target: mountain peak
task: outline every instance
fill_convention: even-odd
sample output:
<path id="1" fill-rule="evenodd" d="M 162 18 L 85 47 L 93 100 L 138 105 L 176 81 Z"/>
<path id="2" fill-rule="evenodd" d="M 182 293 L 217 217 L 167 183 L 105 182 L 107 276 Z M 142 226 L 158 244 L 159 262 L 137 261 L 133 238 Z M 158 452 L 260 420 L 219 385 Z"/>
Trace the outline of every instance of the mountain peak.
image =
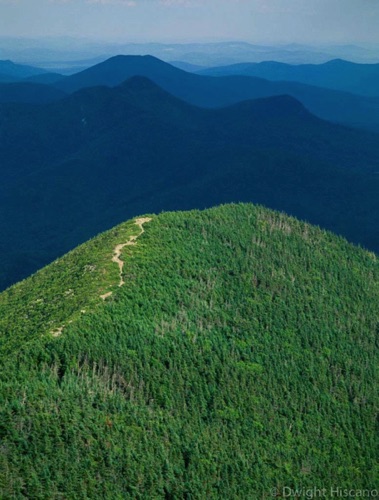
<path id="1" fill-rule="evenodd" d="M 94 238 L 0 296 L 1 428 L 3 455 L 2 497 L 57 498 L 57 491 L 64 498 L 185 498 L 203 498 L 202 490 L 211 498 L 264 498 L 276 476 L 285 484 L 302 484 L 305 464 L 311 481 L 329 488 L 351 482 L 352 470 L 359 470 L 355 485 L 363 490 L 374 476 L 375 462 L 371 444 L 376 442 L 375 416 L 377 351 L 375 347 L 379 309 L 378 273 L 371 255 L 333 235 L 279 213 L 251 205 L 234 204 L 203 211 L 171 212 L 134 219 Z M 221 480 L 216 471 L 226 471 L 226 480 Z M 355 370 L 344 369 L 347 361 Z"/>
<path id="2" fill-rule="evenodd" d="M 125 67 L 129 66 L 140 65 L 144 66 L 153 64 L 163 66 L 170 66 L 169 64 L 153 56 L 149 55 L 130 55 L 118 54 L 107 59 L 84 71 L 85 72 L 96 68 L 98 69 L 106 67 L 118 67 L 120 66 Z"/>
<path id="3" fill-rule="evenodd" d="M 352 65 L 353 66 L 357 65 L 357 63 L 351 62 L 340 58 L 337 58 L 330 60 L 325 63 L 324 62 L 324 66 L 348 66 Z"/>
<path id="4" fill-rule="evenodd" d="M 87 86 L 103 85 L 112 86 L 116 86 L 131 77 L 138 75 L 144 76 L 152 79 L 163 76 L 185 73 L 181 70 L 150 55 L 118 55 L 108 59 L 85 70 L 70 76 L 58 84 L 59 88 L 70 91 L 74 91 Z"/>
<path id="5" fill-rule="evenodd" d="M 145 90 L 147 89 L 156 90 L 158 89 L 162 91 L 162 89 L 150 79 L 147 77 L 138 75 L 134 75 L 123 82 L 117 87 L 124 89 L 137 90 Z"/>
<path id="6" fill-rule="evenodd" d="M 106 63 L 106 62 L 117 61 L 133 60 L 158 61 L 163 64 L 167 64 L 158 58 L 149 54 L 138 55 L 126 54 L 118 54 L 116 55 L 111 57 L 107 59 L 101 63 L 99 63 L 100 65 Z"/>

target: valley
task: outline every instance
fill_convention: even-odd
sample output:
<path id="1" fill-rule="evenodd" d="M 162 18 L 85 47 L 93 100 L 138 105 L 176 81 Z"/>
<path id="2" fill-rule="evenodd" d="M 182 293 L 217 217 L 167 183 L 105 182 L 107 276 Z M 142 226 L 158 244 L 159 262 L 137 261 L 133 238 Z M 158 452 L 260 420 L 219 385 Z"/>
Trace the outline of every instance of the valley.
<path id="1" fill-rule="evenodd" d="M 379 145 L 376 134 L 346 128 L 316 118 L 297 101 L 287 95 L 244 102 L 220 109 L 202 109 L 175 98 L 146 78 L 135 77 L 114 88 L 94 87 L 83 89 L 59 101 L 43 105 L 6 103 L 0 106 L 0 151 L 2 162 L 0 193 L 0 228 L 6 245 L 0 248 L 0 284 L 2 289 L 25 277 L 82 242 L 131 216 L 146 212 L 208 207 L 225 202 L 250 201 L 281 210 L 331 230 L 374 251 L 379 249 L 378 219 Z M 18 250 L 10 254 L 7 249 L 9 245 Z"/>

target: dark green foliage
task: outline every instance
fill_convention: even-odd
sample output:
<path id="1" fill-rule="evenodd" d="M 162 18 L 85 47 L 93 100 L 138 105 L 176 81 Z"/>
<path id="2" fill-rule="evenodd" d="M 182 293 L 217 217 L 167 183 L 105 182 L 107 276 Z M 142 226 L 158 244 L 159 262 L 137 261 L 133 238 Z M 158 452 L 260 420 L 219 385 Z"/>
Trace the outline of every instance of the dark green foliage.
<path id="1" fill-rule="evenodd" d="M 45 269 L 37 273 L 26 280 L 17 284 L 2 294 L 0 302 L 0 331 L 2 335 L 0 341 L 0 355 L 12 353 L 14 349 L 36 338 L 40 338 L 42 332 L 46 333 L 55 331 L 63 325 L 67 325 L 99 302 L 100 295 L 111 291 L 118 282 L 118 272 L 117 267 L 112 261 L 112 250 L 119 242 L 127 242 L 130 235 L 138 233 L 138 228 L 130 223 L 122 225 L 101 235 L 72 251 L 63 257 L 55 261 Z"/>
<path id="2" fill-rule="evenodd" d="M 7 351 L 1 356 L 0 389 L 0 496 L 6 498 L 161 498 L 166 499 L 225 498 L 268 498 L 273 487 L 308 487 L 375 488 L 376 470 L 377 350 L 379 296 L 377 256 L 352 246 L 333 235 L 280 214 L 250 205 L 229 205 L 202 212 L 168 213 L 153 217 L 134 246 L 123 251 L 125 285 L 103 303 L 98 297 L 98 289 L 110 286 L 111 270 L 102 279 L 101 266 L 106 266 L 115 244 L 136 229 L 127 222 L 64 257 L 62 288 L 57 281 L 54 264 L 0 295 L 1 316 L 9 330 L 0 334 Z M 62 308 L 55 308 L 54 301 L 72 281 L 78 307 L 92 299 L 86 315 L 67 311 L 74 320 L 54 339 L 39 317 L 29 317 L 26 329 L 23 315 L 44 291 L 45 301 L 40 315 L 57 324 L 62 320 Z M 83 265 L 95 262 L 100 266 L 95 280 L 84 283 L 77 273 Z M 17 332 L 17 342 L 12 342 L 13 332 Z"/>

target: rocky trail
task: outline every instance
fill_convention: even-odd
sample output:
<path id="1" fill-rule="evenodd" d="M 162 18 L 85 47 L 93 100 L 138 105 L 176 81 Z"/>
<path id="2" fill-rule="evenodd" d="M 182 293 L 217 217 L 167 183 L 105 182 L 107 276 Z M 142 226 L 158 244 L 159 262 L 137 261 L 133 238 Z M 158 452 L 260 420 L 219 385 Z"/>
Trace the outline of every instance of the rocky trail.
<path id="1" fill-rule="evenodd" d="M 151 218 L 146 217 L 144 218 L 139 218 L 135 220 L 135 224 L 140 227 L 140 233 L 136 235 L 132 235 L 126 243 L 119 244 L 115 247 L 112 259 L 112 261 L 118 265 L 119 269 L 119 276 L 120 278 L 118 287 L 124 286 L 125 282 L 123 278 L 123 270 L 124 262 L 120 258 L 122 251 L 125 246 L 129 246 L 136 245 L 136 240 L 144 233 L 144 229 L 143 225 L 151 220 Z M 100 296 L 104 300 L 113 294 L 110 292 Z"/>
<path id="2" fill-rule="evenodd" d="M 113 252 L 112 261 L 118 265 L 119 271 L 119 280 L 118 287 L 124 286 L 125 282 L 123 278 L 123 269 L 124 263 L 121 259 L 121 254 L 124 247 L 129 246 L 136 245 L 136 241 L 144 232 L 144 224 L 151 221 L 151 218 L 145 217 L 135 219 L 135 224 L 140 228 L 140 232 L 136 235 L 132 235 L 126 243 L 119 244 L 115 247 Z M 59 337 L 62 333 L 65 327 L 65 324 L 60 327 L 50 331 L 51 334 L 55 337 Z M 105 300 L 112 295 L 113 291 L 110 291 L 100 296 L 101 300 Z M 83 314 L 86 311 L 82 310 Z"/>

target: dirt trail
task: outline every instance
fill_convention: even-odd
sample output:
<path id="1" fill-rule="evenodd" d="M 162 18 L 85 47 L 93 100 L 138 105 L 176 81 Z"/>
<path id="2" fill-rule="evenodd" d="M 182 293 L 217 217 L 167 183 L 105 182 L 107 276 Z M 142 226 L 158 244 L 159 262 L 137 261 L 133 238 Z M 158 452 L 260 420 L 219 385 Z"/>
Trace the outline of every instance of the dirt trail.
<path id="1" fill-rule="evenodd" d="M 136 245 L 136 241 L 138 237 L 142 235 L 144 231 L 143 225 L 153 219 L 147 217 L 143 218 L 139 218 L 135 220 L 135 224 L 140 228 L 139 234 L 130 236 L 128 241 L 126 243 L 115 245 L 112 261 L 118 265 L 119 269 L 119 275 L 120 279 L 118 287 L 124 286 L 125 282 L 123 279 L 122 274 L 124 263 L 120 258 L 122 249 L 126 246 Z M 50 332 L 55 338 L 61 335 L 65 327 L 65 324 L 60 327 L 50 331 Z M 112 295 L 112 292 L 108 292 L 100 296 L 101 299 L 105 300 Z M 86 312 L 85 310 L 81 310 L 82 314 Z M 71 323 L 72 321 L 68 322 Z"/>
<path id="2" fill-rule="evenodd" d="M 151 220 L 151 218 L 146 217 L 144 218 L 139 218 L 135 220 L 135 224 L 139 226 L 140 230 L 140 234 L 130 236 L 128 242 L 121 244 L 116 245 L 112 259 L 112 262 L 114 262 L 118 265 L 119 269 L 119 277 L 120 275 L 119 287 L 124 286 L 125 282 L 122 275 L 124 263 L 120 258 L 121 252 L 125 246 L 129 246 L 136 245 L 136 241 L 138 237 L 142 235 L 144 231 L 143 225 Z M 104 300 L 113 294 L 110 292 L 100 296 Z"/>
<path id="3" fill-rule="evenodd" d="M 55 337 L 57 337 L 61 335 L 65 326 L 65 325 L 62 326 L 56 329 L 51 331 L 50 333 Z"/>
<path id="4" fill-rule="evenodd" d="M 126 246 L 135 245 L 136 243 L 136 239 L 144 233 L 143 224 L 151 221 L 151 218 L 139 218 L 135 220 L 135 224 L 138 225 L 141 231 L 138 235 L 134 235 L 130 236 L 129 241 L 123 244 L 119 244 L 115 247 L 113 256 L 112 261 L 119 265 L 120 277 L 119 287 L 123 286 L 125 283 L 123 279 L 122 274 L 124 263 L 120 258 L 121 253 L 122 249 Z"/>

